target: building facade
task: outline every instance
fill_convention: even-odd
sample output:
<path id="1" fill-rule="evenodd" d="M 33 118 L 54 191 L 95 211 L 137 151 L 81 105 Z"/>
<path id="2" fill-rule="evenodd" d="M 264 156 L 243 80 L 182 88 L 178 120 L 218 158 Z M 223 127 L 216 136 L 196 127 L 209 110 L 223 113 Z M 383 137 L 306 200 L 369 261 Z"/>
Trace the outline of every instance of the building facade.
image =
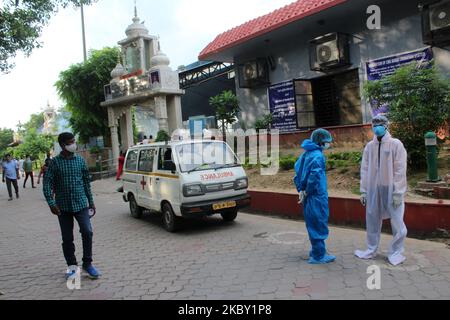
<path id="1" fill-rule="evenodd" d="M 200 53 L 200 60 L 210 60 L 234 63 L 236 67 L 236 92 L 240 102 L 242 123 L 251 128 L 257 119 L 270 112 L 274 117 L 274 126 L 282 132 L 296 132 L 317 127 L 336 127 L 362 125 L 369 123 L 375 112 L 362 96 L 364 82 L 390 73 L 400 66 L 411 61 L 426 63 L 433 61 L 443 74 L 450 73 L 450 51 L 441 43 L 431 43 L 424 38 L 422 23 L 432 23 L 431 29 L 437 32 L 439 28 L 448 31 L 450 27 L 450 1 L 436 1 L 428 9 L 431 22 L 423 21 L 422 0 L 300 0 L 262 17 L 255 19 L 221 34 Z M 376 25 L 378 19 L 381 23 L 379 30 Z"/>

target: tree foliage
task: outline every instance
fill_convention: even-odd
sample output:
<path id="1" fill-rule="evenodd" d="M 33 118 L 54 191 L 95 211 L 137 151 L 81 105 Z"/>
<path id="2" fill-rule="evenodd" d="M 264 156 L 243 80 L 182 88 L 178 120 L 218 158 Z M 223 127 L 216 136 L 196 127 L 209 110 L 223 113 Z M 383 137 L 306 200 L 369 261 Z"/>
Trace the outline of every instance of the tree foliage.
<path id="1" fill-rule="evenodd" d="M 14 139 L 14 134 L 13 130 L 4 128 L 6 129 L 0 129 L 0 154 L 1 156 L 5 152 L 8 147 L 8 145 L 12 143 Z"/>
<path id="2" fill-rule="evenodd" d="M 71 4 L 78 7 L 82 4 L 89 5 L 97 0 L 5 0 L 0 10 L 0 71 L 7 74 L 14 66 L 12 59 L 16 56 L 17 52 L 23 52 L 26 56 L 30 55 L 33 49 L 42 46 L 38 39 L 42 32 L 44 26 L 47 25 L 51 17 L 62 7 L 66 7 Z"/>
<path id="3" fill-rule="evenodd" d="M 171 138 L 169 134 L 164 130 L 160 130 L 159 132 L 158 130 L 157 136 L 155 142 L 163 142 L 170 141 Z"/>
<path id="4" fill-rule="evenodd" d="M 110 82 L 110 73 L 117 63 L 120 53 L 119 48 L 106 48 L 99 50 L 93 50 L 89 52 L 89 57 L 86 62 L 73 65 L 67 70 L 60 73 L 59 79 L 56 83 L 57 92 L 62 99 L 66 103 L 65 109 L 71 113 L 69 122 L 75 133 L 79 135 L 81 142 L 87 143 L 90 137 L 105 136 L 109 133 L 107 109 L 99 105 L 105 100 L 104 93 L 104 85 Z"/>
<path id="5" fill-rule="evenodd" d="M 23 143 L 16 147 L 12 148 L 8 148 L 4 153 L 8 153 L 12 154 L 15 158 L 19 159 L 23 159 L 26 155 L 30 155 L 32 159 L 36 160 L 45 158 L 52 148 L 55 140 L 54 136 L 39 134 L 35 129 L 31 129 L 25 133 L 23 139 Z"/>
<path id="6" fill-rule="evenodd" d="M 255 128 L 257 131 L 262 130 L 270 130 L 272 126 L 273 120 L 273 115 L 269 113 L 269 114 L 264 115 L 262 118 L 258 119 L 255 123 Z"/>
<path id="7" fill-rule="evenodd" d="M 44 113 L 42 112 L 40 113 L 32 114 L 29 121 L 21 126 L 22 127 L 22 131 L 27 132 L 33 130 L 33 129 L 37 131 L 40 129 L 42 129 L 44 124 Z"/>
<path id="8" fill-rule="evenodd" d="M 226 129 L 227 125 L 235 123 L 237 121 L 237 117 L 240 111 L 239 104 L 238 100 L 235 94 L 231 91 L 225 91 L 220 94 L 216 96 L 210 98 L 209 103 L 215 110 L 216 115 L 216 119 L 221 122 L 223 138 L 226 139 Z"/>
<path id="9" fill-rule="evenodd" d="M 394 137 L 402 141 L 408 153 L 409 165 L 415 168 L 423 167 L 426 162 L 426 151 L 424 143 L 424 136 L 426 132 L 431 131 L 436 132 L 443 128 L 450 117 L 450 81 L 442 77 L 434 66 L 430 68 L 419 68 L 414 64 L 410 64 L 397 70 L 394 74 L 377 81 L 367 82 L 364 87 L 365 97 L 377 108 L 388 105 L 389 109 L 388 117 L 392 125 L 390 129 Z"/>

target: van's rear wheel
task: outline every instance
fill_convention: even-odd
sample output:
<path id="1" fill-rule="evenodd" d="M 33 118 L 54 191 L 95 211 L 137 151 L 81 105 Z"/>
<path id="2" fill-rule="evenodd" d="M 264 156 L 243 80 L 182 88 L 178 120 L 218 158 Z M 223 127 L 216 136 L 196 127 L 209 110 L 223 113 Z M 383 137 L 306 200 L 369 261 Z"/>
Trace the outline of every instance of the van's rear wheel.
<path id="1" fill-rule="evenodd" d="M 172 233 L 177 231 L 180 223 L 180 218 L 175 215 L 171 206 L 169 203 L 165 203 L 162 207 L 162 213 L 163 225 L 164 227 L 167 231 Z"/>
<path id="2" fill-rule="evenodd" d="M 230 222 L 235 220 L 237 216 L 238 212 L 238 209 L 233 209 L 221 213 L 221 215 L 224 221 Z"/>
<path id="3" fill-rule="evenodd" d="M 130 212 L 132 217 L 136 219 L 140 219 L 142 216 L 143 212 L 143 208 L 139 206 L 138 205 L 133 195 L 131 195 L 129 196 Z"/>

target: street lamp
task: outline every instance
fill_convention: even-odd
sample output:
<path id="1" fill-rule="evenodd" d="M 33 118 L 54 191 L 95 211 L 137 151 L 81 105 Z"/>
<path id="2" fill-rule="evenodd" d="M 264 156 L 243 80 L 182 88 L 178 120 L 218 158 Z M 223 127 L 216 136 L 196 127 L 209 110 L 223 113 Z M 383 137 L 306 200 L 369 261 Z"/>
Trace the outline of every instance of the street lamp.
<path id="1" fill-rule="evenodd" d="M 81 11 L 82 29 L 82 33 L 83 49 L 84 61 L 88 60 L 87 59 L 86 45 L 85 30 L 84 14 L 84 10 L 82 2 L 81 5 Z"/>

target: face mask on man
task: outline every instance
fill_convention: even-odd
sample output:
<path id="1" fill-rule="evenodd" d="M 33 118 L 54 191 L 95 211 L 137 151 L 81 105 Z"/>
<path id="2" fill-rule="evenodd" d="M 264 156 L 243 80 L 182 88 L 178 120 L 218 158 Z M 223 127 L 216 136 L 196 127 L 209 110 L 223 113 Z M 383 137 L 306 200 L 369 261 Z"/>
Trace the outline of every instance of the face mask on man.
<path id="1" fill-rule="evenodd" d="M 65 147 L 66 151 L 70 152 L 71 153 L 75 153 L 77 149 L 77 145 L 78 144 L 74 143 L 70 145 L 66 145 Z"/>
<path id="2" fill-rule="evenodd" d="M 383 137 L 386 133 L 386 128 L 383 126 L 377 126 L 373 128 L 373 130 L 374 134 L 378 137 Z"/>

